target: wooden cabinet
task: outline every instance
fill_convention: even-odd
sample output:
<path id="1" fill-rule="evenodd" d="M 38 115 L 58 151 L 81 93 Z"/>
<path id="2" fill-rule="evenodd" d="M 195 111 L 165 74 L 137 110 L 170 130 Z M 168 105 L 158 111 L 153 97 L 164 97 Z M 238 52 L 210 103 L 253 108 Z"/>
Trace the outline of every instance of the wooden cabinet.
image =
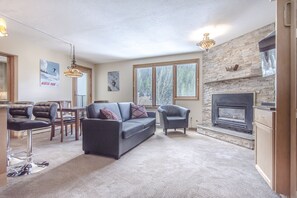
<path id="1" fill-rule="evenodd" d="M 254 115 L 255 120 L 254 124 L 256 145 L 255 148 L 255 154 L 256 168 L 261 175 L 272 189 L 275 189 L 275 147 L 274 143 L 275 141 L 275 125 L 274 127 L 275 111 L 266 110 L 255 108 Z"/>
<path id="2" fill-rule="evenodd" d="M 7 131 L 7 107 L 5 106 L 0 105 L 0 186 L 6 185 L 6 170 L 7 156 L 6 149 Z"/>

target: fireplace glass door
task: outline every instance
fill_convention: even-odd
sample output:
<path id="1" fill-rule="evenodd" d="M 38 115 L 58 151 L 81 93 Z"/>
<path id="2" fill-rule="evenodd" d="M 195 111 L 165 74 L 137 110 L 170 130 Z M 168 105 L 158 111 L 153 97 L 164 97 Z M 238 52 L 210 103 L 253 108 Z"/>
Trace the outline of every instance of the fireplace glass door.
<path id="1" fill-rule="evenodd" d="M 223 107 L 219 107 L 218 110 L 218 119 L 223 120 L 237 122 L 245 123 L 245 109 L 241 108 L 237 108 Z"/>

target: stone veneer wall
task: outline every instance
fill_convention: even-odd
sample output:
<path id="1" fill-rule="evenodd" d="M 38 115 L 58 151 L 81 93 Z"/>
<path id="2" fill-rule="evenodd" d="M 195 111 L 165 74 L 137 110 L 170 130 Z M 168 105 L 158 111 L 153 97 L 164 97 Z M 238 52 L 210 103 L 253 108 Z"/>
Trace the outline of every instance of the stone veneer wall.
<path id="1" fill-rule="evenodd" d="M 242 93 L 255 92 L 255 101 L 257 105 L 262 101 L 271 102 L 275 102 L 275 76 L 263 77 L 262 76 L 260 61 L 260 55 L 258 47 L 258 42 L 274 30 L 274 24 L 269 25 L 244 35 L 210 49 L 210 51 L 203 54 L 203 107 L 202 114 L 203 112 L 202 122 L 207 125 L 211 124 L 211 102 L 212 94 L 219 93 Z M 226 71 L 225 67 L 235 66 L 234 65 L 239 64 L 239 69 L 236 71 Z"/>

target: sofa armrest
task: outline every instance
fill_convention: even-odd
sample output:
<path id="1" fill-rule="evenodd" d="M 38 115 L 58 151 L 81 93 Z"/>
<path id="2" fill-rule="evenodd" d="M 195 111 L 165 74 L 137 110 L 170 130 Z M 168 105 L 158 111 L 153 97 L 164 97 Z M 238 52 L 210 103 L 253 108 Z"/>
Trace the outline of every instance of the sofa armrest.
<path id="1" fill-rule="evenodd" d="M 83 130 L 83 150 L 87 153 L 91 152 L 115 157 L 115 158 L 119 157 L 120 151 L 120 145 L 122 129 L 122 123 L 121 121 L 97 119 L 95 118 L 93 119 L 87 119 L 83 120 L 82 124 Z"/>
<path id="2" fill-rule="evenodd" d="M 167 111 L 166 110 L 159 107 L 158 110 L 158 112 L 164 116 L 165 117 L 167 117 Z"/>
<path id="3" fill-rule="evenodd" d="M 148 116 L 148 117 L 152 118 L 156 118 L 156 112 L 147 112 Z"/>

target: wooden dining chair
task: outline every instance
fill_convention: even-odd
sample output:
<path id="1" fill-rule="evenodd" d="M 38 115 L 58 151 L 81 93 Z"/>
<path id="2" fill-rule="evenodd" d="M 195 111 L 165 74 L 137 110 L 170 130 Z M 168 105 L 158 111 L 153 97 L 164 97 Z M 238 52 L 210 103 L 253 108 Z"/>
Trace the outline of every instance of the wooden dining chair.
<path id="1" fill-rule="evenodd" d="M 50 101 L 52 102 L 56 102 L 58 105 L 57 117 L 56 118 L 52 125 L 51 130 L 50 140 L 52 140 L 55 135 L 55 128 L 56 126 L 60 126 L 61 140 L 61 142 L 63 142 L 64 136 L 64 129 L 66 137 L 68 134 L 67 128 L 70 124 L 71 128 L 71 134 L 73 130 L 73 124 L 75 124 L 75 118 L 72 114 L 64 112 L 63 113 L 63 108 L 66 108 L 71 107 L 71 101 Z"/>

